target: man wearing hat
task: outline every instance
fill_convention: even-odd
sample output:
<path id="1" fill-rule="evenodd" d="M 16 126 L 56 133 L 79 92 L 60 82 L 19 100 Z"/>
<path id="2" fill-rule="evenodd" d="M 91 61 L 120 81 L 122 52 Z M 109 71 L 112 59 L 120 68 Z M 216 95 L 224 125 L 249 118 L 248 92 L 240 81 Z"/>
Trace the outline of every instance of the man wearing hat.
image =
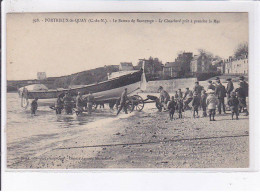
<path id="1" fill-rule="evenodd" d="M 215 91 L 215 87 L 210 79 L 208 82 L 209 84 L 207 89 L 209 89 L 207 90 L 211 89 Z"/>
<path id="2" fill-rule="evenodd" d="M 192 100 L 193 98 L 193 94 L 191 90 L 190 91 L 188 87 L 187 86 L 186 91 L 184 95 L 184 99 L 183 97 L 184 101 L 184 111 L 186 109 L 190 109 L 189 104 Z"/>
<path id="3" fill-rule="evenodd" d="M 233 83 L 231 79 L 232 78 L 227 78 L 229 79 L 225 79 L 228 81 L 226 91 L 228 100 L 230 97 L 230 95 L 234 88 Z"/>
<path id="4" fill-rule="evenodd" d="M 215 92 L 218 99 L 218 111 L 220 115 L 221 113 L 221 107 L 223 107 L 223 111 L 225 114 L 225 108 L 224 99 L 226 96 L 226 90 L 225 88 L 220 81 L 221 80 L 217 80 L 216 82 L 218 85 L 216 87 Z"/>

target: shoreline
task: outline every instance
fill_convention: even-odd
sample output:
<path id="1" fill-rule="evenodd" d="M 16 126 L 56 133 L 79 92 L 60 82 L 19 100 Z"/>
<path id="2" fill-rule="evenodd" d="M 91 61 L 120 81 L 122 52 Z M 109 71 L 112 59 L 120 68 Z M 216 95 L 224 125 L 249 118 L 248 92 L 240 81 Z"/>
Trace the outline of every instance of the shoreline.
<path id="1" fill-rule="evenodd" d="M 240 115 L 240 120 L 231 120 L 231 115 L 216 115 L 217 122 L 210 122 L 208 118 L 191 118 L 191 111 L 185 111 L 183 119 L 169 120 L 168 112 L 157 112 L 156 108 L 152 108 L 147 111 L 139 112 L 134 112 L 127 115 L 121 113 L 119 117 L 113 117 L 98 121 L 97 123 L 88 123 L 83 129 L 66 139 L 59 138 L 54 140 L 59 143 L 48 145 L 48 148 L 37 154 L 35 150 L 28 150 L 27 155 L 14 158 L 13 162 L 6 166 L 10 169 L 88 169 L 92 168 L 96 169 L 111 168 L 249 168 L 249 120 L 248 116 Z M 175 113 L 174 118 L 178 117 Z"/>

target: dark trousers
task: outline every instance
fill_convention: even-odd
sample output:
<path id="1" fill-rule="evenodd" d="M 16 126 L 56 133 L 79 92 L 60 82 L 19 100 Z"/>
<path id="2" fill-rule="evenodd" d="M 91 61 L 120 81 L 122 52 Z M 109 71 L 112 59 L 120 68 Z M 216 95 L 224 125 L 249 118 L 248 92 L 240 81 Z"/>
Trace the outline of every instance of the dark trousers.
<path id="1" fill-rule="evenodd" d="M 236 115 L 236 119 L 238 119 L 239 111 L 237 106 L 235 107 L 231 107 L 232 117 L 232 121 L 234 116 L 235 115 Z"/>
<path id="2" fill-rule="evenodd" d="M 184 109 L 185 109 L 189 108 L 189 104 L 192 100 L 192 98 L 188 98 L 188 99 L 184 101 Z"/>
<path id="3" fill-rule="evenodd" d="M 206 105 L 202 105 L 203 113 L 203 117 L 206 117 L 207 116 L 206 109 L 207 106 Z"/>
<path id="4" fill-rule="evenodd" d="M 127 113 L 128 115 L 127 108 L 127 104 L 125 103 L 121 103 L 123 104 L 120 104 L 117 114 L 118 115 L 123 108 L 126 115 Z"/>
<path id="5" fill-rule="evenodd" d="M 225 106 L 224 101 L 224 97 L 222 98 L 218 98 L 218 111 L 220 115 L 221 113 L 221 106 L 223 109 L 224 114 L 225 112 Z"/>
<path id="6" fill-rule="evenodd" d="M 37 108 L 36 110 L 36 108 L 32 108 L 31 110 L 31 114 L 35 115 L 36 113 Z"/>
<path id="7" fill-rule="evenodd" d="M 56 107 L 56 114 L 61 114 L 62 108 L 60 107 Z"/>
<path id="8" fill-rule="evenodd" d="M 69 105 L 64 107 L 65 109 L 66 114 L 72 114 L 72 106 Z"/>
<path id="9" fill-rule="evenodd" d="M 169 110 L 169 114 L 171 121 L 173 118 L 173 116 L 175 112 L 175 109 L 171 109 Z"/>

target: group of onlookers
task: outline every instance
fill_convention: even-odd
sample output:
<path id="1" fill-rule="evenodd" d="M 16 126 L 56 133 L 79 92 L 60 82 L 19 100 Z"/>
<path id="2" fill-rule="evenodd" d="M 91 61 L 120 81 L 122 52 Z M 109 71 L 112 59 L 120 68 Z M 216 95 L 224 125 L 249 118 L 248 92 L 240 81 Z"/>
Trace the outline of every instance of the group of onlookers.
<path id="1" fill-rule="evenodd" d="M 162 86 L 159 87 L 160 97 L 160 101 L 165 110 L 168 109 L 171 121 L 176 110 L 179 118 L 182 118 L 182 113 L 186 110 L 193 110 L 193 117 L 195 118 L 199 116 L 199 108 L 203 110 L 202 116 L 205 117 L 209 116 L 210 121 L 215 121 L 216 109 L 217 109 L 219 114 L 226 113 L 226 105 L 228 106 L 232 114 L 232 120 L 235 114 L 237 120 L 240 112 L 245 112 L 246 115 L 248 115 L 248 111 L 246 101 L 247 96 L 248 98 L 248 84 L 242 75 L 239 79 L 239 87 L 235 89 L 231 78 L 226 79 L 227 83 L 228 81 L 226 88 L 222 83 L 218 76 L 213 84 L 213 80 L 210 80 L 208 82 L 207 90 L 196 81 L 193 90 L 186 88 L 184 95 L 180 88 L 176 91 L 174 96 L 170 97 L 167 91 L 164 90 Z M 189 106 L 191 103 L 191 107 Z"/>

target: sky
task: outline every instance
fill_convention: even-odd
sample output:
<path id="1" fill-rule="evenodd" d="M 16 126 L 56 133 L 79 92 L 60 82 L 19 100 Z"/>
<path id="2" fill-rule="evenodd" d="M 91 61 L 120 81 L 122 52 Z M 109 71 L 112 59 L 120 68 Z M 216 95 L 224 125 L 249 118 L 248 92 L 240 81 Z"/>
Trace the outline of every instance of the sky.
<path id="1" fill-rule="evenodd" d="M 74 73 L 107 65 L 118 65 L 122 62 L 132 62 L 135 66 L 140 58 L 158 57 L 164 63 L 174 61 L 179 51 L 193 52 L 196 55 L 198 49 L 203 49 L 223 58 L 227 58 L 235 53 L 233 52 L 239 43 L 248 42 L 248 13 L 40 13 L 32 14 L 7 14 L 7 80 L 37 79 L 37 72 L 46 72 L 47 77 L 67 75 Z M 137 22 L 137 20 L 155 20 L 151 23 Z M 119 19 L 124 20 L 132 20 L 136 22 L 119 22 Z M 94 22 L 102 19 L 107 20 L 107 23 L 101 22 Z M 53 22 L 55 18 L 65 22 Z M 70 21 L 66 23 L 66 18 Z"/>

